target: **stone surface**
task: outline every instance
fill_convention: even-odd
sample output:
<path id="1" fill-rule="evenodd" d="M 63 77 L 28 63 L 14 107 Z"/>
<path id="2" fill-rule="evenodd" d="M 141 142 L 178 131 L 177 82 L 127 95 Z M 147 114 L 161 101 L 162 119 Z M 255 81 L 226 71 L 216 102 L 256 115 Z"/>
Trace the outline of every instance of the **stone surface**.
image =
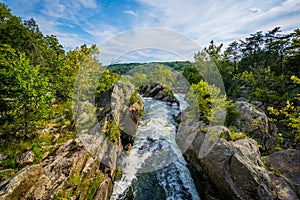
<path id="1" fill-rule="evenodd" d="M 274 175 L 276 174 L 271 174 L 271 177 L 275 186 L 277 191 L 277 195 L 279 200 L 299 200 L 300 198 L 284 178 L 280 176 Z"/>
<path id="2" fill-rule="evenodd" d="M 208 142 L 209 138 L 204 135 L 206 134 L 199 131 L 192 144 L 184 154 L 189 164 L 190 169 L 201 197 L 205 199 L 268 199 L 277 199 L 276 189 L 269 174 L 260 158 L 260 154 L 256 142 L 252 140 L 243 139 L 229 142 L 220 138 L 207 154 L 203 158 L 201 155 L 201 146 Z"/>
<path id="3" fill-rule="evenodd" d="M 0 162 L 7 159 L 7 155 L 0 154 Z"/>
<path id="4" fill-rule="evenodd" d="M 142 87 L 140 92 L 145 96 L 148 97 L 152 97 L 152 98 L 164 101 L 170 104 L 177 103 L 175 104 L 179 105 L 179 101 L 175 98 L 173 93 L 167 86 L 159 84 L 151 84 Z"/>
<path id="5" fill-rule="evenodd" d="M 132 122 L 131 126 L 136 127 L 141 117 L 140 113 L 144 105 L 130 105 L 126 103 L 134 92 L 133 85 L 123 86 L 120 82 L 109 90 L 101 99 L 99 103 L 99 110 L 97 111 L 99 126 L 93 122 L 93 116 L 87 111 L 93 107 L 91 103 L 87 102 L 83 102 L 82 106 L 83 112 L 78 118 L 80 125 L 77 130 L 80 133 L 77 138 L 66 142 L 52 152 L 48 152 L 41 163 L 24 168 L 9 179 L 4 182 L 0 183 L 0 199 L 37 199 L 46 200 L 55 198 L 60 199 L 109 199 L 112 192 L 113 182 L 117 166 L 117 159 L 123 152 L 123 145 L 133 142 L 132 138 L 136 129 L 133 128 L 130 136 L 132 140 L 121 140 L 126 134 L 122 132 L 121 138 L 117 138 L 114 142 L 109 141 L 103 132 L 101 127 L 110 120 L 115 120 L 120 128 L 125 119 Z M 18 158 L 20 165 L 24 165 L 33 161 L 32 152 L 26 152 Z"/>
<path id="6" fill-rule="evenodd" d="M 284 150 L 276 152 L 265 158 L 267 166 L 271 168 L 271 170 L 275 170 L 280 172 L 280 174 L 294 190 L 298 195 L 299 199 L 300 197 L 300 151 L 295 149 L 287 149 L 289 150 Z"/>
<path id="7" fill-rule="evenodd" d="M 18 173 L 17 174 L 0 185 L 0 199 L 12 200 L 19 199 L 24 199 L 26 198 L 26 194 L 30 189 L 36 182 L 42 173 L 42 167 L 39 163 L 38 165 L 35 165 L 29 166 L 23 169 Z"/>
<path id="8" fill-rule="evenodd" d="M 238 115 L 236 119 L 237 121 L 237 127 L 241 130 L 247 133 L 250 137 L 254 139 L 262 146 L 262 150 L 265 151 L 270 151 L 274 146 L 276 142 L 277 136 L 277 132 L 278 132 L 276 127 L 275 124 L 271 123 L 268 118 L 266 114 L 262 110 L 251 104 L 245 101 L 239 101 L 235 102 L 235 104 L 236 109 L 237 107 L 237 112 L 239 112 L 239 117 Z"/>
<path id="9" fill-rule="evenodd" d="M 34 160 L 34 153 L 32 151 L 28 151 L 21 154 L 21 155 L 16 158 L 16 163 L 20 166 L 29 165 L 27 164 L 32 164 Z"/>

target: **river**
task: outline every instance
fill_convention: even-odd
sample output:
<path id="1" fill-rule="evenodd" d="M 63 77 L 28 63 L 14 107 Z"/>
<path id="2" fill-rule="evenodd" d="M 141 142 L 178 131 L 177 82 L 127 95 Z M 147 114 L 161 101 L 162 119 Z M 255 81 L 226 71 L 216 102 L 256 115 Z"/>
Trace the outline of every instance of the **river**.
<path id="1" fill-rule="evenodd" d="M 172 116 L 179 114 L 179 108 L 176 106 L 169 106 L 164 102 L 149 98 L 143 97 L 145 109 L 145 113 L 142 119 L 142 122 L 138 129 L 135 140 L 129 155 L 124 158 L 121 162 L 122 168 L 122 177 L 119 181 L 115 181 L 111 200 L 127 199 L 142 200 L 150 199 L 153 200 L 157 199 L 162 200 L 166 199 L 171 200 L 186 199 L 200 199 L 189 171 L 186 166 L 187 164 L 183 157 L 181 152 L 175 141 L 176 131 L 176 124 Z"/>

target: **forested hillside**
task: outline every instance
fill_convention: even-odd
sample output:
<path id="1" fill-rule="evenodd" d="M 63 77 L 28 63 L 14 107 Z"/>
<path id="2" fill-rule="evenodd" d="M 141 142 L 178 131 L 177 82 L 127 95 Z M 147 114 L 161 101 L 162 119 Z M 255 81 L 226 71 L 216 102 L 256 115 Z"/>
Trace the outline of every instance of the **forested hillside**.
<path id="1" fill-rule="evenodd" d="M 53 145 L 50 140 L 57 131 L 62 135 L 56 143 L 61 143 L 75 136 L 74 125 L 74 117 L 72 111 L 72 104 L 74 84 L 75 79 L 83 63 L 89 63 L 89 69 L 103 75 L 97 86 L 97 95 L 110 88 L 117 79 L 108 71 L 103 71 L 103 68 L 97 59 L 99 52 L 95 44 L 89 47 L 85 44 L 72 50 L 65 51 L 55 35 L 44 35 L 40 30 L 34 19 L 24 21 L 18 17 L 14 16 L 9 9 L 2 2 L 0 5 L 0 52 L 0 63 L 1 65 L 0 76 L 0 153 L 6 158 L 0 164 L 0 169 L 5 171 L 0 173 L 0 178 L 5 177 L 13 171 L 18 171 L 22 166 L 16 163 L 16 156 L 28 149 L 32 149 L 36 155 L 34 162 L 37 163 L 42 159 L 44 153 L 48 151 L 47 147 Z M 45 132 L 50 134 L 41 134 Z M 44 145 L 44 149 L 40 148 Z"/>

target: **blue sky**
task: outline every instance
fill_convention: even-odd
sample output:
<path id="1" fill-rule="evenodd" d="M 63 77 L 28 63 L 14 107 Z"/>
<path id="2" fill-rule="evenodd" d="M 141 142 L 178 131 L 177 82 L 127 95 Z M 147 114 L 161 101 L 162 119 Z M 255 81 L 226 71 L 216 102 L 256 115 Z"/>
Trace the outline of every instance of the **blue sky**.
<path id="1" fill-rule="evenodd" d="M 201 47 L 207 46 L 212 39 L 218 44 L 221 43 L 227 44 L 235 40 L 243 39 L 251 34 L 261 30 L 266 32 L 277 26 L 282 28 L 283 33 L 291 32 L 295 29 L 300 27 L 300 0 L 247 0 L 243 1 L 237 0 L 216 0 L 212 1 L 192 0 L 84 0 L 0 0 L 4 3 L 12 10 L 13 14 L 25 19 L 34 18 L 38 24 L 42 32 L 49 35 L 56 35 L 65 49 L 72 49 L 83 44 L 96 44 L 100 47 L 103 42 L 116 35 L 137 29 L 153 27 L 166 29 L 174 31 L 184 35 L 194 41 Z M 159 52 L 162 60 L 176 59 L 173 55 L 169 55 Z M 136 59 L 138 59 L 138 51 L 130 54 L 135 54 Z M 123 60 L 131 61 L 128 56 Z M 146 37 L 152 37 L 150 34 Z"/>

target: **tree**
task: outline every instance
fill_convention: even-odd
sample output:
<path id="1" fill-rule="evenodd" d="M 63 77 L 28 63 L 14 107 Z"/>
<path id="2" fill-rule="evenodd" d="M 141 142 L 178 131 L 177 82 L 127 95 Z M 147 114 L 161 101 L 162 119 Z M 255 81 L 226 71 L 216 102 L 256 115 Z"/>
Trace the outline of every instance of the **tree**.
<path id="1" fill-rule="evenodd" d="M 216 63 L 221 57 L 220 53 L 221 51 L 221 47 L 222 49 L 223 44 L 221 44 L 218 46 L 215 44 L 213 40 L 210 43 L 209 47 L 207 49 L 205 46 L 204 50 L 210 57 L 210 59 Z"/>
<path id="2" fill-rule="evenodd" d="M 241 57 L 241 55 L 239 44 L 237 41 L 233 41 L 235 42 L 230 43 L 227 49 L 226 50 L 227 54 L 228 53 L 230 59 L 233 61 L 234 65 L 234 74 L 238 73 L 237 72 L 237 62 Z"/>
<path id="3" fill-rule="evenodd" d="M 222 112 L 223 109 L 226 109 L 226 95 L 221 94 L 221 90 L 217 87 L 213 85 L 210 85 L 206 82 L 202 80 L 196 84 L 192 84 L 189 92 L 187 96 L 187 100 L 191 106 L 196 105 L 198 106 L 198 110 L 201 114 L 203 120 L 208 123 L 212 121 L 216 121 L 219 112 Z M 197 104 L 190 102 L 195 102 L 195 100 Z"/>
<path id="4" fill-rule="evenodd" d="M 24 136 L 29 137 L 33 136 L 33 131 L 30 129 L 35 129 L 37 125 L 42 125 L 44 119 L 49 119 L 51 98 L 53 94 L 49 87 L 49 81 L 42 73 L 41 75 L 39 66 L 34 66 L 30 65 L 30 61 L 26 57 L 24 53 L 18 53 L 13 49 L 7 45 L 4 45 L 4 48 L 1 48 L 2 53 L 0 59 L 2 68 L 1 73 L 2 85 L 1 96 L 6 108 L 5 112 L 13 121 L 16 125 L 20 124 L 20 126 L 15 129 L 21 129 L 24 134 Z"/>
<path id="5" fill-rule="evenodd" d="M 296 74 L 299 78 L 300 74 L 299 68 L 300 64 L 300 29 L 296 29 L 294 35 L 294 36 L 291 40 L 291 46 L 289 50 L 288 48 L 288 54 L 290 55 L 287 60 L 287 74 L 291 75 Z"/>
<path id="6" fill-rule="evenodd" d="M 269 70 L 269 65 L 272 64 L 271 60 L 276 60 L 277 54 L 277 53 L 274 48 L 274 41 L 276 40 L 277 34 L 281 31 L 280 28 L 281 27 L 276 27 L 272 30 L 267 32 L 264 37 L 266 39 L 264 39 L 266 51 L 266 57 L 264 67 Z"/>

